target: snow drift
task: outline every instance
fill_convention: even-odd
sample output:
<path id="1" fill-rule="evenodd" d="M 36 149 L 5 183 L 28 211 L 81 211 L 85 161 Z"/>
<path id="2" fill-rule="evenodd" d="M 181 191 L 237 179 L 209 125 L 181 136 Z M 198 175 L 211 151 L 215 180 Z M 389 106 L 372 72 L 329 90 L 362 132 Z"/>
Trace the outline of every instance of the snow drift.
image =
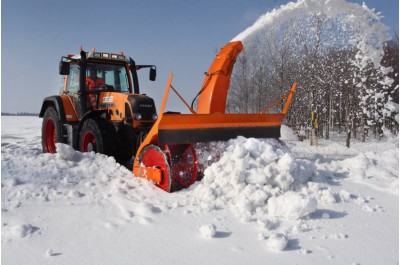
<path id="1" fill-rule="evenodd" d="M 284 145 L 273 139 L 267 139 L 262 141 L 252 138 L 248 139 L 241 137 L 228 142 L 219 161 L 212 164 L 205 170 L 203 180 L 193 189 L 194 203 L 200 207 L 209 210 L 227 207 L 232 208 L 237 216 L 244 221 L 262 220 L 268 217 L 270 211 L 274 217 L 281 214 L 277 209 L 283 200 L 275 199 L 287 192 L 307 183 L 316 169 L 310 163 L 308 167 L 304 166 L 305 161 L 295 160 Z M 311 198 L 306 198 L 306 204 L 299 203 L 296 196 L 292 197 L 285 196 L 287 205 L 294 204 L 294 207 L 286 208 L 288 212 L 281 217 L 294 217 L 298 219 L 316 210 L 316 201 Z"/>

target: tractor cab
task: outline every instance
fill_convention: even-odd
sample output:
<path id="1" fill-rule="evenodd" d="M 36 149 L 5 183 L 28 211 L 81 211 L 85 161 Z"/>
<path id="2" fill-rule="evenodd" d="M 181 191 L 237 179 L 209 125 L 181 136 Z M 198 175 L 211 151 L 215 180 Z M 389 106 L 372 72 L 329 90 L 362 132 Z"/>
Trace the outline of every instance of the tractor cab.
<path id="1" fill-rule="evenodd" d="M 117 101 L 123 101 L 127 98 L 123 94 L 131 95 L 132 94 L 139 96 L 140 92 L 137 71 L 143 68 L 150 68 L 149 80 L 155 81 L 156 75 L 156 66 L 152 65 L 136 65 L 135 61 L 131 58 L 128 59 L 122 52 L 118 54 L 91 51 L 90 53 L 82 51 L 79 55 L 70 55 L 62 57 L 60 63 L 60 73 L 63 77 L 63 85 L 62 94 L 69 96 L 78 118 L 79 119 L 88 112 L 92 110 L 107 110 L 115 105 L 114 99 Z M 112 92 L 112 94 L 106 94 L 106 92 Z M 113 110 L 111 110 L 110 114 L 113 114 Z M 118 119 L 122 118 L 120 114 Z"/>
<path id="2" fill-rule="evenodd" d="M 129 75 L 129 71 L 125 64 L 109 64 L 101 62 L 88 62 L 86 72 L 86 85 L 96 90 L 125 93 L 132 93 L 132 89 L 130 84 Z"/>
<path id="3" fill-rule="evenodd" d="M 99 79 L 103 82 L 96 84 L 96 90 L 110 91 L 124 93 L 133 93 L 134 90 L 138 90 L 138 88 L 133 88 L 131 79 L 130 70 L 133 71 L 132 76 L 137 76 L 134 61 L 131 59 L 134 65 L 131 69 L 130 61 L 121 53 L 117 54 L 104 53 L 96 52 L 89 53 L 81 53 L 81 55 L 69 55 L 66 57 L 62 57 L 60 64 L 60 73 L 63 77 L 65 81 L 64 92 L 77 92 L 86 90 L 87 81 Z M 79 84 L 82 80 L 84 84 Z M 79 78 L 83 75 L 82 79 Z"/>

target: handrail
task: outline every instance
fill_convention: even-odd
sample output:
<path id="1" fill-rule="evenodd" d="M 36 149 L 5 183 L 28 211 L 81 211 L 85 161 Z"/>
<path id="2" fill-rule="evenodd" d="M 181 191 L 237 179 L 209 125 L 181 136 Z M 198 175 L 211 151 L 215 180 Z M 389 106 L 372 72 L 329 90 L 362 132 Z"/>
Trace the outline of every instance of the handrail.
<path id="1" fill-rule="evenodd" d="M 283 96 L 272 104 L 263 110 L 259 112 L 261 113 L 259 114 L 265 114 L 265 113 L 276 105 L 283 100 L 289 95 L 290 91 L 288 92 Z"/>
<path id="2" fill-rule="evenodd" d="M 290 91 L 286 93 L 286 94 L 269 106 L 261 111 L 260 110 L 260 114 L 264 114 L 269 110 L 282 101 L 286 98 L 288 98 L 283 109 L 282 114 L 286 114 L 290 105 L 290 103 L 292 99 L 293 94 L 297 86 L 297 84 L 298 83 L 294 82 Z"/>
<path id="3" fill-rule="evenodd" d="M 187 107 L 192 114 L 196 114 L 196 113 L 189 105 L 184 99 L 172 85 L 171 83 L 170 87 L 176 94 Z"/>
<path id="4" fill-rule="evenodd" d="M 297 84 L 298 83 L 294 82 L 291 89 L 287 99 L 285 105 L 283 109 L 282 114 L 286 114 L 290 106 L 291 101 L 295 90 L 296 90 Z"/>

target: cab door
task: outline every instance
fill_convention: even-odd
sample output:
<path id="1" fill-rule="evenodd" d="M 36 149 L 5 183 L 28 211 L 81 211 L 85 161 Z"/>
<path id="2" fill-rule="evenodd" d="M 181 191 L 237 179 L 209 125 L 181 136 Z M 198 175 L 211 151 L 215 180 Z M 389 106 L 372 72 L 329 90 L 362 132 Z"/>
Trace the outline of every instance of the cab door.
<path id="1" fill-rule="evenodd" d="M 64 90 L 64 94 L 68 96 L 68 97 L 71 102 L 74 109 L 72 114 L 70 114 L 74 116 L 76 115 L 79 119 L 81 118 L 83 114 L 81 108 L 79 92 L 79 80 L 80 72 L 79 65 L 75 64 L 71 64 L 70 67 L 70 73 L 67 77 L 66 85 Z"/>

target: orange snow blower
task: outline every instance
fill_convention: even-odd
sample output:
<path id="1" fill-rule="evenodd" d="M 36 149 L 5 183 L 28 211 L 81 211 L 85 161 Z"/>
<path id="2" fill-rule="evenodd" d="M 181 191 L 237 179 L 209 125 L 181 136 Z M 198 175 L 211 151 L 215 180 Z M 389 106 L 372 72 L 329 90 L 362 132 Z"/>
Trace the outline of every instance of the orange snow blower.
<path id="1" fill-rule="evenodd" d="M 56 142 L 67 144 L 82 152 L 95 152 L 112 156 L 120 163 L 132 168 L 136 176 L 151 179 L 163 190 L 170 192 L 189 187 L 193 184 L 201 173 L 201 167 L 198 163 L 194 143 L 229 140 L 238 136 L 262 138 L 279 138 L 281 125 L 290 104 L 296 85 L 285 95 L 270 107 L 258 114 L 225 114 L 226 100 L 233 68 L 236 58 L 243 48 L 242 43 L 238 41 L 229 43 L 221 49 L 208 71 L 198 95 L 198 103 L 196 111 L 187 104 L 172 85 L 172 74 L 169 78 L 162 104 L 158 116 L 153 98 L 140 93 L 138 75 L 139 69 L 150 68 L 149 79 L 154 81 L 156 77 L 156 65 L 139 65 L 131 58 L 126 57 L 123 53 L 98 52 L 93 49 L 90 53 L 81 49 L 80 54 L 60 57 L 59 72 L 63 79 L 63 88 L 59 95 L 44 98 L 39 116 L 43 118 L 42 127 L 42 144 L 43 152 L 56 153 Z M 187 106 L 191 114 L 163 113 L 171 89 L 180 97 Z M 272 107 L 287 97 L 282 113 L 264 114 Z"/>
<path id="2" fill-rule="evenodd" d="M 193 143 L 215 141 L 225 141 L 239 136 L 259 138 L 279 138 L 281 124 L 289 108 L 296 86 L 295 82 L 290 91 L 276 102 L 258 114 L 225 114 L 226 100 L 233 68 L 236 58 L 243 48 L 242 43 L 238 41 L 229 43 L 221 49 L 208 71 L 199 94 L 197 110 L 193 110 L 183 99 L 172 85 L 172 74 L 170 75 L 157 120 L 136 152 L 133 169 L 135 175 L 155 181 L 156 185 L 166 191 L 170 192 L 188 187 L 196 181 L 198 174 L 199 167 L 195 150 Z M 191 114 L 164 113 L 165 106 L 171 88 L 190 110 Z M 273 114 L 264 114 L 270 109 L 285 98 L 286 102 L 281 113 Z"/>

